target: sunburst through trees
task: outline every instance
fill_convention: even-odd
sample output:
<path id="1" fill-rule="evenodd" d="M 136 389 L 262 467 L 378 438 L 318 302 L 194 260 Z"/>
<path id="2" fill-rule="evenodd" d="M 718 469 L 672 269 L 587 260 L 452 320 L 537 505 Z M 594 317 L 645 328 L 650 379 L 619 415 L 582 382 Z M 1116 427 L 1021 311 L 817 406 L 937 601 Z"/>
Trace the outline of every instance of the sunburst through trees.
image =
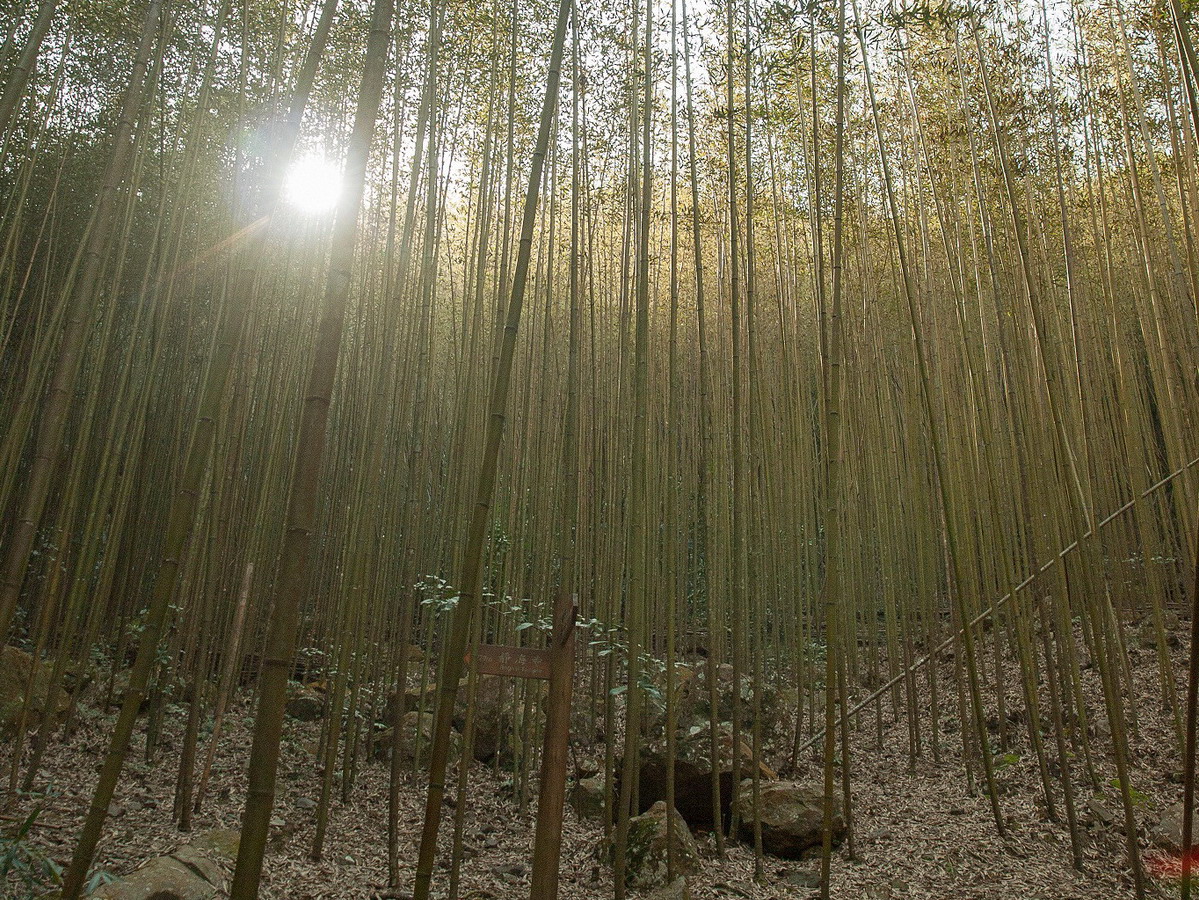
<path id="1" fill-rule="evenodd" d="M 136 0 L 0 0 L 0 726 L 5 783 L 0 865 L 6 895 L 84 897 L 143 862 L 168 833 L 237 826 L 224 862 L 232 896 L 556 896 L 560 884 L 591 897 L 690 883 L 762 898 L 817 887 L 822 897 L 927 895 L 1008 897 L 1191 894 L 1199 618 L 1199 110 L 1194 11 L 1185 0 L 1020 0 L 1014 3 L 718 0 Z M 508 647 L 524 678 L 497 675 L 491 645 Z M 483 831 L 481 795 L 506 827 Z"/>

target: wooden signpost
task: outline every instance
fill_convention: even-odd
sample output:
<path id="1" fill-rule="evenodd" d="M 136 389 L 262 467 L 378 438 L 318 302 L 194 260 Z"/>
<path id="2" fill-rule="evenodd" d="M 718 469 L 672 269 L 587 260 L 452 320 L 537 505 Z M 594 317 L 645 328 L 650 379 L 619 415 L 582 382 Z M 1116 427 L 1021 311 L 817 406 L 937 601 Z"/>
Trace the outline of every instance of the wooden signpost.
<path id="1" fill-rule="evenodd" d="M 555 615 L 549 645 L 546 649 L 483 644 L 478 646 L 475 664 L 479 673 L 507 677 L 549 680 L 549 686 L 532 871 L 531 900 L 552 900 L 556 897 L 561 846 L 561 823 L 565 802 L 575 647 L 575 622 L 577 615 L 577 600 L 561 595 L 555 602 Z M 473 662 L 469 653 L 466 662 L 468 666 Z"/>
<path id="2" fill-rule="evenodd" d="M 485 644 L 478 647 L 477 670 L 480 674 L 511 677 L 549 680 L 551 673 L 551 650 Z M 471 660 L 469 654 L 466 661 L 470 666 Z"/>

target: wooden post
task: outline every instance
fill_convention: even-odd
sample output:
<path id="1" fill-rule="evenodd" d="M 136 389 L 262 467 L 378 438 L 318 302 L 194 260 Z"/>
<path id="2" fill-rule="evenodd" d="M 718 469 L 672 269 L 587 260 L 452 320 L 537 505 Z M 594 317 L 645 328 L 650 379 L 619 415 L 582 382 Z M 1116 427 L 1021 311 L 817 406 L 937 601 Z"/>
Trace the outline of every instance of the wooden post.
<path id="1" fill-rule="evenodd" d="M 486 644 L 478 646 L 476 665 L 479 673 L 508 677 L 548 679 L 549 688 L 531 881 L 531 900 L 555 900 L 557 895 L 561 840 L 561 824 L 565 803 L 575 648 L 576 599 L 561 593 L 555 600 L 554 622 L 548 650 Z M 471 665 L 471 654 L 466 654 L 465 665 Z"/>
<path id="2" fill-rule="evenodd" d="M 554 623 L 549 654 L 550 671 L 547 715 L 544 741 L 530 893 L 531 900 L 555 900 L 557 895 L 561 842 L 561 825 L 565 802 L 575 647 L 576 602 L 563 591 L 556 597 Z"/>

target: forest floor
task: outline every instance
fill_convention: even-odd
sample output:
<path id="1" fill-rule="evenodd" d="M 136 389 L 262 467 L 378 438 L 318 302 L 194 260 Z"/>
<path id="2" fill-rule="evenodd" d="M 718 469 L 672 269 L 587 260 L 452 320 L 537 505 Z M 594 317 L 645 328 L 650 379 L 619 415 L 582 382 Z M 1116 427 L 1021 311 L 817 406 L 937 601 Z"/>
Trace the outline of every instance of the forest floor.
<path id="1" fill-rule="evenodd" d="M 1091 900 L 1134 896 L 1124 853 L 1118 797 L 1110 786 L 1098 804 L 1088 785 L 1076 784 L 1086 871 L 1073 869 L 1067 825 L 1046 820 L 1037 766 L 1022 727 L 998 771 L 1008 838 L 998 838 L 985 794 L 969 795 L 956 719 L 951 656 L 937 664 L 942 687 L 940 762 L 931 759 L 925 718 L 925 750 L 913 769 L 909 767 L 907 726 L 890 722 L 891 700 L 884 696 L 881 742 L 874 707 L 868 708 L 853 739 L 853 809 L 857 859 L 850 859 L 845 845 L 833 857 L 831 894 L 845 900 L 932 898 L 936 900 Z M 271 838 L 261 896 L 290 900 L 378 897 L 386 881 L 388 766 L 377 761 L 363 764 L 349 804 L 333 803 L 323 859 L 310 860 L 319 787 L 315 757 L 320 725 L 287 723 Z M 522 812 L 505 780 L 486 765 L 473 766 L 465 822 L 466 853 L 459 892 L 463 900 L 496 900 L 527 897 L 535 802 Z M 95 865 L 106 872 L 120 876 L 190 840 L 172 824 L 172 800 L 186 707 L 169 707 L 155 765 L 131 762 L 119 789 Z M 70 742 L 50 752 L 41 783 L 49 787 L 3 813 L 9 824 L 37 805 L 44 806 L 29 837 L 34 846 L 63 865 L 69 860 L 114 717 L 88 705 Z M 1152 831 L 1168 806 L 1182 799 L 1171 717 L 1162 713 L 1157 667 L 1153 650 L 1133 649 L 1129 653 L 1136 689 L 1128 704 L 1138 712 L 1138 732 L 1130 738 L 1142 846 L 1153 859 Z M 699 834 L 702 869 L 688 879 L 693 897 L 808 898 L 817 884 L 818 858 L 796 861 L 767 857 L 763 881 L 755 884 L 753 850 L 732 842 L 724 859 L 718 858 L 711 835 Z M 244 798 L 244 774 L 251 741 L 252 707 L 244 700 L 231 710 L 204 811 L 195 817 L 194 835 L 216 828 L 237 828 Z M 566 810 L 560 895 L 567 900 L 604 900 L 612 896 L 611 870 L 603 860 L 601 827 Z M 424 785 L 413 779 L 402 792 L 401 881 L 410 885 L 425 795 Z M 787 776 L 817 787 L 820 768 L 811 760 Z M 1083 679 L 1093 698 L 1092 710 L 1102 710 L 1096 673 L 1087 668 Z M 1183 678 L 1185 637 L 1180 631 L 1172 652 L 1175 671 Z M 1008 666 L 1009 710 L 1021 707 L 1014 667 Z M 440 846 L 447 859 L 454 811 L 447 809 Z M 449 873 L 442 867 L 434 879 L 435 896 L 444 897 Z M 1114 775 L 1109 758 L 1098 757 L 1101 785 Z M 1116 810 L 1116 826 L 1105 825 L 1098 811 Z M 1151 892 L 1171 890 L 1171 882 L 1150 880 Z M 919 677 L 921 697 L 927 703 L 927 677 Z"/>

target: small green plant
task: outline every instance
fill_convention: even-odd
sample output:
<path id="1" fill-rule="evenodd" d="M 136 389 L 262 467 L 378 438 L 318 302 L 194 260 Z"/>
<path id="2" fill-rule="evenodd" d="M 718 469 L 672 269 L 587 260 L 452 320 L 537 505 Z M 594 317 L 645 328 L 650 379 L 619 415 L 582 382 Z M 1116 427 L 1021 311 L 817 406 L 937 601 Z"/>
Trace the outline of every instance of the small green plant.
<path id="1" fill-rule="evenodd" d="M 1132 802 L 1133 806 L 1140 808 L 1152 805 L 1149 797 L 1130 785 L 1129 788 L 1129 795 Z M 1121 778 L 1114 777 L 1107 782 L 1118 794 L 1122 788 Z"/>
<path id="2" fill-rule="evenodd" d="M 84 889 L 84 895 L 89 896 L 103 886 L 114 882 L 118 880 L 117 876 L 103 870 L 97 870 L 91 876 L 86 883 Z"/>
<path id="3" fill-rule="evenodd" d="M 32 895 L 34 891 L 61 882 L 62 868 L 38 847 L 29 840 L 29 835 L 42 809 L 39 805 L 10 833 L 0 836 L 0 884 L 16 881 L 23 886 L 28 894 Z"/>
<path id="4" fill-rule="evenodd" d="M 434 575 L 422 575 L 414 586 L 421 597 L 421 605 L 432 609 L 435 614 L 439 616 L 452 612 L 456 607 L 460 598 L 459 593 L 444 579 Z"/>
<path id="5" fill-rule="evenodd" d="M 995 756 L 995 766 L 997 770 L 1016 765 L 1020 760 L 1019 754 L 1009 752 Z"/>

